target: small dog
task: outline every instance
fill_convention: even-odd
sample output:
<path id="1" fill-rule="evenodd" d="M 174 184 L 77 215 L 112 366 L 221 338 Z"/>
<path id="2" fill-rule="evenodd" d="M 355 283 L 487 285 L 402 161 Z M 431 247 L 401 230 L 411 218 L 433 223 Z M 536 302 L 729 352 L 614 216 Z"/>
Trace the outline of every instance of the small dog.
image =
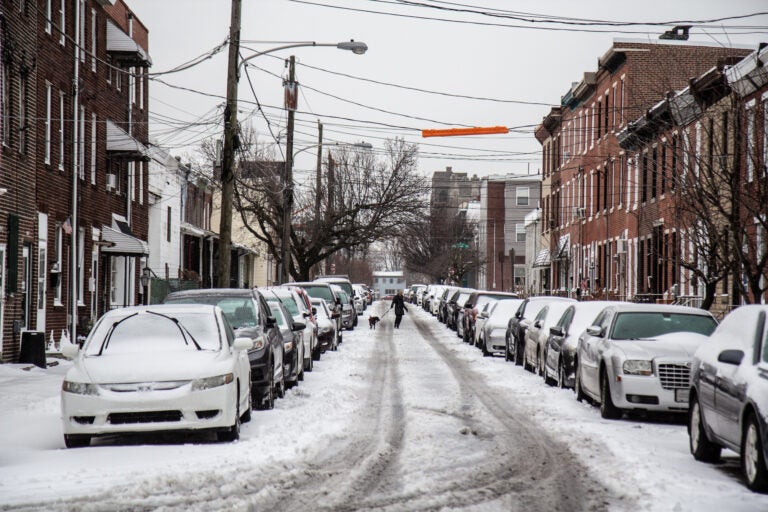
<path id="1" fill-rule="evenodd" d="M 369 316 L 369 325 L 370 329 L 376 329 L 376 324 L 380 321 L 380 317 L 378 316 Z"/>

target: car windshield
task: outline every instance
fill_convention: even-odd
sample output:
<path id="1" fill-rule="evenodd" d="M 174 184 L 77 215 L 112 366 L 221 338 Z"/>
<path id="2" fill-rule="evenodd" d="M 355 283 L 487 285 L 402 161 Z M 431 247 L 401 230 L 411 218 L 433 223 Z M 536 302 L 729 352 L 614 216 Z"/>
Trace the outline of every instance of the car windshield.
<path id="1" fill-rule="evenodd" d="M 718 324 L 711 316 L 679 313 L 661 312 L 622 312 L 617 315 L 613 328 L 611 338 L 617 340 L 647 339 L 666 334 L 680 332 L 691 332 L 709 336 Z"/>
<path id="2" fill-rule="evenodd" d="M 317 298 L 322 299 L 329 303 L 334 303 L 334 299 L 331 291 L 328 286 L 305 286 L 304 288 L 309 296 L 313 298 Z"/>
<path id="3" fill-rule="evenodd" d="M 115 354 L 171 352 L 175 351 L 198 350 L 196 342 L 202 350 L 221 350 L 221 337 L 218 324 L 212 312 L 188 312 L 163 315 L 151 312 L 141 312 L 106 322 L 101 322 L 89 338 L 85 351 L 86 356 Z"/>
<path id="4" fill-rule="evenodd" d="M 255 327 L 258 323 L 258 314 L 251 297 L 230 297 L 218 295 L 195 295 L 193 296 L 171 297 L 167 298 L 164 302 L 168 304 L 202 304 L 215 305 L 219 306 L 234 330 L 244 328 Z"/>

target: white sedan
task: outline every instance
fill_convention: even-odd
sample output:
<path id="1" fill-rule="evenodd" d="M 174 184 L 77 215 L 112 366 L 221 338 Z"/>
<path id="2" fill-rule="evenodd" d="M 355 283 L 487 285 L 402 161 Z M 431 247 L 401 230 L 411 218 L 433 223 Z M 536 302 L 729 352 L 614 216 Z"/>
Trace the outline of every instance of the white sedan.
<path id="1" fill-rule="evenodd" d="M 89 445 L 92 437 L 113 434 L 166 431 L 189 431 L 208 430 L 216 432 L 220 441 L 239 439 L 240 423 L 249 421 L 251 416 L 250 369 L 247 352 L 252 345 L 250 338 L 237 338 L 219 307 L 207 305 L 151 305 L 112 310 L 102 316 L 80 349 L 77 345 L 67 344 L 62 347 L 63 354 L 75 361 L 62 383 L 61 408 L 65 445 L 70 448 Z"/>

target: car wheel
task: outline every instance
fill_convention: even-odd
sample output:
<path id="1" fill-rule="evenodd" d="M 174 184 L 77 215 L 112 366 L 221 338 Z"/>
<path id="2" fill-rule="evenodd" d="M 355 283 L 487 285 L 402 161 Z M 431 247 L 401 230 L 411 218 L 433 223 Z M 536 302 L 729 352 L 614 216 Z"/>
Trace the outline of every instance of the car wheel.
<path id="1" fill-rule="evenodd" d="M 742 438 L 741 461 L 743 472 L 746 479 L 748 488 L 753 491 L 764 492 L 768 489 L 768 472 L 763 452 L 763 441 L 761 438 L 759 424 L 753 412 L 747 418 Z"/>
<path id="2" fill-rule="evenodd" d="M 542 376 L 544 380 L 545 384 L 552 386 L 556 384 L 556 380 L 549 376 L 547 372 L 546 362 L 548 357 L 548 353 L 545 353 L 544 357 L 541 363 L 542 372 Z"/>
<path id="3" fill-rule="evenodd" d="M 704 462 L 715 462 L 719 461 L 721 453 L 721 447 L 709 441 L 705 430 L 699 402 L 697 398 L 692 401 L 689 413 L 689 445 L 691 453 L 696 460 Z"/>
<path id="4" fill-rule="evenodd" d="M 247 423 L 251 421 L 252 417 L 252 411 L 251 407 L 248 407 L 241 417 L 241 423 Z"/>
<path id="5" fill-rule="evenodd" d="M 277 398 L 283 399 L 285 397 L 286 385 L 285 378 L 284 375 L 280 381 L 276 383 L 275 394 Z"/>
<path id="6" fill-rule="evenodd" d="M 319 359 L 320 350 L 316 348 L 315 350 L 311 352 L 307 365 L 305 369 L 308 372 L 313 372 L 314 362 L 315 358 Z"/>
<path id="7" fill-rule="evenodd" d="M 601 379 L 601 401 L 600 408 L 601 416 L 605 419 L 621 419 L 622 411 L 613 404 L 610 389 L 607 372 L 603 372 Z"/>
<path id="8" fill-rule="evenodd" d="M 509 362 L 513 360 L 511 352 L 510 352 L 508 343 L 509 342 L 505 343 L 505 361 Z"/>
<path id="9" fill-rule="evenodd" d="M 230 442 L 238 440 L 240 435 L 240 426 L 239 397 L 239 393 L 238 391 L 236 406 L 235 420 L 233 425 L 227 429 L 222 431 L 217 432 L 217 437 L 220 442 Z"/>
<path id="10" fill-rule="evenodd" d="M 91 441 L 91 436 L 87 435 L 79 434 L 64 434 L 65 447 L 70 448 L 86 447 L 90 445 Z"/>
<path id="11" fill-rule="evenodd" d="M 544 378 L 545 382 L 547 381 L 545 368 L 544 364 L 545 357 L 540 349 L 537 354 L 536 367 L 536 374 Z"/>
<path id="12" fill-rule="evenodd" d="M 577 401 L 582 402 L 587 398 L 584 392 L 581 384 L 580 369 L 578 364 L 574 364 L 575 372 L 575 377 L 574 390 L 575 396 Z"/>
<path id="13" fill-rule="evenodd" d="M 523 366 L 525 361 L 524 360 L 524 356 L 523 349 L 522 345 L 515 340 L 515 353 L 514 358 L 516 366 Z"/>
<path id="14" fill-rule="evenodd" d="M 482 353 L 484 357 L 490 357 L 491 355 L 491 353 L 487 350 L 487 346 L 485 342 L 483 341 L 481 341 L 481 347 Z"/>
<path id="15" fill-rule="evenodd" d="M 565 377 L 562 363 L 562 359 L 558 359 L 557 376 L 557 387 L 561 389 L 565 388 Z"/>

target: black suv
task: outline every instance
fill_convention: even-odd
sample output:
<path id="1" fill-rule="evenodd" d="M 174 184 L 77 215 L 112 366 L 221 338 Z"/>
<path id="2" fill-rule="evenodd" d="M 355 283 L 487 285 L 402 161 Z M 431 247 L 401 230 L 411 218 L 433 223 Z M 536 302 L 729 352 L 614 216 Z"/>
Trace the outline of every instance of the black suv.
<path id="1" fill-rule="evenodd" d="M 164 303 L 175 304 L 209 304 L 219 306 L 235 331 L 236 337 L 250 337 L 254 342 L 254 346 L 248 353 L 251 369 L 252 400 L 255 407 L 262 409 L 273 409 L 275 396 L 284 388 L 283 362 L 284 358 L 283 339 L 274 317 L 264 298 L 257 289 L 203 289 L 174 292 L 165 296 Z"/>

